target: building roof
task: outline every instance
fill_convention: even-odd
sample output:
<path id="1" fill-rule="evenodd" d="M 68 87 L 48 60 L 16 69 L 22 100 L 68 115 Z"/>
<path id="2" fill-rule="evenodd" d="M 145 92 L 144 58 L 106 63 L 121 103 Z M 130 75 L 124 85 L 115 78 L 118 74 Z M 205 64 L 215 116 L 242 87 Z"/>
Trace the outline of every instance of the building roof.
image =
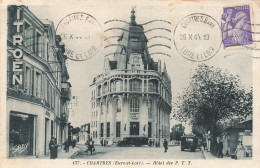
<path id="1" fill-rule="evenodd" d="M 227 128 L 226 131 L 237 129 L 245 129 L 252 130 L 252 120 L 247 120 L 249 121 L 245 121 L 233 126 Z"/>

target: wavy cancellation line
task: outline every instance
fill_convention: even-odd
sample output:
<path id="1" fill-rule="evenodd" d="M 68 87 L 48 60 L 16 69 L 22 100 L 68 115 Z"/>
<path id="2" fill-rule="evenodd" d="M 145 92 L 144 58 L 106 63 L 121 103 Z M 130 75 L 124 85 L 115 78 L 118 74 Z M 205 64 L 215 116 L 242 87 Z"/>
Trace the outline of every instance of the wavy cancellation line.
<path id="1" fill-rule="evenodd" d="M 118 27 L 113 27 L 115 28 L 110 28 L 105 30 L 104 32 L 107 32 L 113 30 L 121 30 L 132 33 L 137 34 L 141 34 L 153 31 L 154 30 L 163 30 L 167 31 L 171 33 L 171 30 L 164 28 L 154 28 L 144 31 L 144 32 L 130 31 L 126 29 Z"/>
<path id="2" fill-rule="evenodd" d="M 151 20 L 153 21 L 149 21 L 145 23 L 139 24 L 141 25 L 145 25 L 155 22 L 163 22 L 171 25 L 171 22 L 164 20 Z M 110 20 L 103 23 L 106 24 L 113 22 L 120 22 L 124 23 L 129 24 L 129 22 L 118 19 L 112 19 L 114 20 Z"/>
<path id="3" fill-rule="evenodd" d="M 161 44 L 154 44 L 152 45 L 147 47 L 148 49 L 154 47 L 161 46 L 165 47 L 169 49 L 171 49 L 171 47 L 167 45 Z M 107 45 L 103 48 L 106 48 L 114 46 L 121 46 L 125 48 L 127 48 L 123 45 L 119 44 L 111 44 Z"/>
<path id="4" fill-rule="evenodd" d="M 150 53 L 150 55 L 164 55 L 170 57 L 171 57 L 171 55 L 161 52 L 156 52 L 154 53 Z M 107 57 L 111 55 L 118 54 L 127 55 L 124 53 L 117 52 L 113 52 L 108 54 L 107 54 L 103 57 Z"/>
<path id="5" fill-rule="evenodd" d="M 171 57 L 171 55 L 161 52 L 157 52 L 153 53 L 150 53 L 150 55 L 164 55 L 170 57 Z"/>
<path id="6" fill-rule="evenodd" d="M 171 41 L 171 39 L 167 37 L 163 36 L 155 36 L 148 38 L 148 42 L 149 41 L 153 39 L 161 38 L 166 39 L 169 41 Z M 104 41 L 106 41 L 113 38 L 119 38 L 122 36 L 111 36 L 104 39 Z M 127 40 L 124 36 L 123 39 Z M 141 42 L 142 42 L 142 41 L 141 40 Z"/>

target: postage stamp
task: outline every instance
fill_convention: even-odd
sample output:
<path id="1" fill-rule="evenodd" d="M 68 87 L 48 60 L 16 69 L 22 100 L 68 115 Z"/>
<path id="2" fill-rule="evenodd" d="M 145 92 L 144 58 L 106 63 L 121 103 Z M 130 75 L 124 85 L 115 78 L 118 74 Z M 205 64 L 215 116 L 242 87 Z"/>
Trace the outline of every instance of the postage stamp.
<path id="1" fill-rule="evenodd" d="M 72 13 L 63 18 L 58 24 L 57 27 L 57 34 L 60 34 L 62 41 L 65 45 L 65 53 L 69 59 L 76 61 L 83 61 L 89 59 L 98 53 L 102 45 L 103 40 L 104 39 L 100 38 L 102 33 L 101 27 L 98 21 L 92 16 L 86 13 L 78 12 L 76 13 Z"/>
<path id="2" fill-rule="evenodd" d="M 250 6 L 248 5 L 244 5 L 242 6 L 228 7 L 224 8 L 222 17 L 222 21 L 221 28 L 223 41 L 224 47 L 239 46 L 248 45 L 253 44 L 252 35 L 251 23 L 250 12 Z"/>
<path id="3" fill-rule="evenodd" d="M 218 51 L 221 45 L 221 34 L 219 25 L 215 19 L 208 15 L 200 13 L 195 13 L 189 15 L 185 17 L 179 22 L 175 28 L 174 33 L 174 43 L 178 52 L 185 58 L 192 61 L 198 62 L 205 61 L 213 57 Z"/>

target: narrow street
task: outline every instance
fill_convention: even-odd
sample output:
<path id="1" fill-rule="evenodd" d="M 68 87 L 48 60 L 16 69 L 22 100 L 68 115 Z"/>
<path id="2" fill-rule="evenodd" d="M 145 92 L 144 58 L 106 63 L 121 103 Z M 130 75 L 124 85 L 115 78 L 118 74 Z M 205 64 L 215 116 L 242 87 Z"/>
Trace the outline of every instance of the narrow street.
<path id="1" fill-rule="evenodd" d="M 144 147 L 126 147 L 106 146 L 107 147 L 101 146 L 95 146 L 95 150 L 97 150 L 91 155 L 90 156 L 90 152 L 86 153 L 85 150 L 86 150 L 86 146 L 82 145 L 77 145 L 77 147 L 81 149 L 80 150 L 77 155 L 72 158 L 79 159 L 87 159 L 85 158 L 94 159 L 146 159 L 203 159 L 202 154 L 202 152 L 198 149 L 197 148 L 196 152 L 191 152 L 188 150 L 182 151 L 180 150 L 180 146 L 169 146 L 168 152 L 164 154 L 164 149 L 163 147 L 159 148 L 143 146 Z"/>

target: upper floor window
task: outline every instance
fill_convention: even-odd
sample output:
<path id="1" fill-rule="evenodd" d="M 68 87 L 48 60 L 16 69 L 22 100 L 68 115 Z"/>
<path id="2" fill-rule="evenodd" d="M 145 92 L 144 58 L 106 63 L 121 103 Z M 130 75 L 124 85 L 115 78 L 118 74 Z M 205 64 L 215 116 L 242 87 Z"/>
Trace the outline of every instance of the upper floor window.
<path id="1" fill-rule="evenodd" d="M 103 105 L 101 101 L 100 106 L 101 115 L 103 115 Z"/>
<path id="2" fill-rule="evenodd" d="M 152 113 L 152 100 L 149 100 L 148 108 L 148 112 L 149 114 Z"/>
<path id="3" fill-rule="evenodd" d="M 155 81 L 149 81 L 149 92 L 157 92 L 157 82 Z"/>
<path id="4" fill-rule="evenodd" d="M 38 72 L 36 72 L 36 78 L 35 83 L 36 91 L 36 95 L 37 97 L 41 97 L 41 85 L 42 87 L 41 80 L 41 74 Z"/>
<path id="5" fill-rule="evenodd" d="M 117 112 L 121 112 L 121 101 L 122 100 L 118 99 L 116 101 L 117 108 Z"/>
<path id="6" fill-rule="evenodd" d="M 140 92 L 142 88 L 141 89 L 142 84 L 141 80 L 134 80 L 136 79 L 130 81 L 130 91 L 136 91 Z"/>
<path id="7" fill-rule="evenodd" d="M 135 97 L 131 99 L 130 102 L 130 112 L 139 112 L 140 102 L 138 98 L 136 97 Z"/>

